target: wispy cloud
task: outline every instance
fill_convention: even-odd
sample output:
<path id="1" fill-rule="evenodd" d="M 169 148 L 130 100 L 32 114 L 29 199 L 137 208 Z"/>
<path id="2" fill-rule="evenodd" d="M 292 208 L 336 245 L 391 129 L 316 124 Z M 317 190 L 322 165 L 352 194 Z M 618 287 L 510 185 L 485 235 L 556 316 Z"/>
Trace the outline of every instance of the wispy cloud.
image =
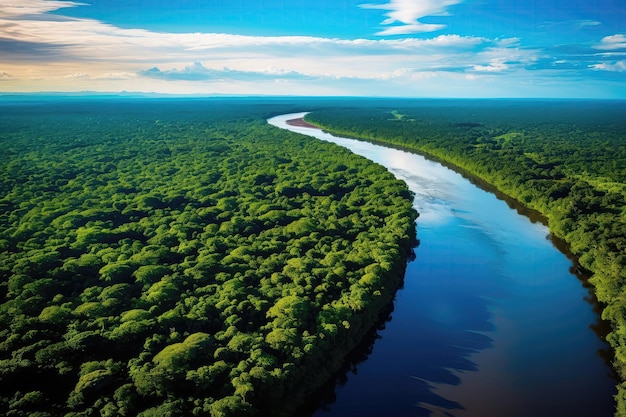
<path id="1" fill-rule="evenodd" d="M 551 21 L 545 22 L 539 24 L 537 28 L 543 29 L 547 29 L 561 31 L 570 31 L 574 30 L 576 31 L 584 29 L 602 25 L 602 22 L 596 20 L 586 19 L 580 19 L 576 20 Z"/>
<path id="2" fill-rule="evenodd" d="M 464 0 L 390 0 L 390 3 L 380 4 L 361 4 L 360 8 L 388 10 L 385 14 L 388 18 L 380 23 L 386 26 L 393 25 L 377 33 L 377 35 L 383 36 L 390 35 L 403 35 L 436 31 L 447 27 L 442 24 L 421 23 L 420 19 L 430 16 L 444 16 L 448 15 L 448 7 L 461 3 Z"/>
<path id="3" fill-rule="evenodd" d="M 626 60 L 621 60 L 623 61 L 618 61 L 610 63 L 602 63 L 594 64 L 590 65 L 590 69 L 613 72 L 626 72 Z"/>
<path id="4" fill-rule="evenodd" d="M 616 35 L 607 36 L 603 38 L 599 44 L 595 46 L 596 49 L 605 50 L 617 50 L 622 49 L 626 50 L 626 36 L 623 34 L 614 34 Z"/>
<path id="5" fill-rule="evenodd" d="M 69 79 L 83 79 L 90 78 L 90 77 L 87 73 L 83 72 L 76 72 L 78 73 L 69 74 L 64 77 L 64 78 Z"/>
<path id="6" fill-rule="evenodd" d="M 505 71 L 509 69 L 509 65 L 505 61 L 505 60 L 501 58 L 497 58 L 490 61 L 489 65 L 477 65 L 473 66 L 473 71 L 484 72 L 500 72 Z"/>
<path id="7" fill-rule="evenodd" d="M 582 29 L 586 27 L 589 27 L 598 26 L 602 24 L 600 21 L 594 20 L 577 20 L 575 22 L 577 29 Z"/>

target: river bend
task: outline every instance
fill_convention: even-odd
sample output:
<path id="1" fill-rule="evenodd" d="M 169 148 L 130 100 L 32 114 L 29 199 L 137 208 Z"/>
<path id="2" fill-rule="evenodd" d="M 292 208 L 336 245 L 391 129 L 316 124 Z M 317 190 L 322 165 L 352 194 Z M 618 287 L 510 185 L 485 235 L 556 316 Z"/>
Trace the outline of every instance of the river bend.
<path id="1" fill-rule="evenodd" d="M 304 117 L 305 112 L 274 117 L 268 121 L 272 125 L 335 143 L 382 165 L 408 184 L 415 195 L 414 206 L 419 211 L 418 234 L 421 244 L 416 250 L 416 260 L 408 265 L 403 288 L 396 295 L 390 320 L 379 334 L 371 354 L 336 385 L 333 402 L 326 404 L 315 413 L 315 417 L 444 416 L 467 417 L 610 417 L 613 413 L 614 380 L 606 359 L 609 347 L 598 334 L 599 314 L 589 292 L 575 275 L 573 263 L 550 242 L 546 226 L 531 221 L 491 193 L 478 188 L 456 172 L 418 155 L 361 141 L 337 137 L 315 128 L 289 125 L 287 121 Z"/>

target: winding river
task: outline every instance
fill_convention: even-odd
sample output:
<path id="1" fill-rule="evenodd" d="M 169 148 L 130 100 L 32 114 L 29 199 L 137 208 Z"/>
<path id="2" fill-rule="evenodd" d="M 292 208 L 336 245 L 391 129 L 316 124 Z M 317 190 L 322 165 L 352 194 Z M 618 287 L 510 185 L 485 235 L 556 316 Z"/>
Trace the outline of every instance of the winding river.
<path id="1" fill-rule="evenodd" d="M 318 129 L 286 123 L 302 117 L 305 112 L 274 117 L 268 122 L 275 126 L 336 143 L 387 167 L 398 178 L 404 180 L 415 194 L 414 205 L 419 212 L 418 235 L 421 243 L 416 250 L 416 260 L 408 265 L 403 288 L 396 294 L 393 311 L 383 329 L 379 330 L 367 359 L 355 365 L 333 384 L 332 398 L 315 411 L 314 417 L 446 416 L 465 417 L 607 417 L 613 414 L 614 378 L 607 361 L 609 349 L 601 336 L 598 308 L 588 290 L 575 275 L 573 262 L 552 244 L 545 226 L 522 215 L 491 193 L 479 188 L 457 173 L 421 156 L 360 141 L 333 136 Z"/>

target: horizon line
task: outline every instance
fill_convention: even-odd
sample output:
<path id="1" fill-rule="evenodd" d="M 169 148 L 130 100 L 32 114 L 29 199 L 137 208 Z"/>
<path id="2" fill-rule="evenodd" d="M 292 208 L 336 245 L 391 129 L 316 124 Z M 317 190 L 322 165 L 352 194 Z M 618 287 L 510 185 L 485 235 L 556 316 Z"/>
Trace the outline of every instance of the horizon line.
<path id="1" fill-rule="evenodd" d="M 367 99 L 396 100 L 514 100 L 525 101 L 540 100 L 567 101 L 626 101 L 626 98 L 588 97 L 583 96 L 577 97 L 566 97 L 546 96 L 524 97 L 513 96 L 501 97 L 496 96 L 490 97 L 474 97 L 408 96 L 342 95 L 303 95 L 239 94 L 213 93 L 171 93 L 128 91 L 86 91 L 46 91 L 22 92 L 18 91 L 12 92 L 0 92 L 0 99 L 5 99 L 9 97 L 34 97 L 83 98 L 124 98 L 128 99 L 139 98 L 191 98 L 200 99 L 229 98 L 288 98 L 295 99 L 299 98 L 314 99 Z"/>

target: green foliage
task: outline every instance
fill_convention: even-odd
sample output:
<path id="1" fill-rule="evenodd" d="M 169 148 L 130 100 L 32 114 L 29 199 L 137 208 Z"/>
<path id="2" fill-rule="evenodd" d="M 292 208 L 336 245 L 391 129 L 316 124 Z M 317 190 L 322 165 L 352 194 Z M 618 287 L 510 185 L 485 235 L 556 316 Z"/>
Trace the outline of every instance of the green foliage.
<path id="1" fill-rule="evenodd" d="M 413 150 L 449 164 L 474 179 L 479 179 L 546 217 L 552 233 L 567 242 L 583 268 L 593 274 L 590 279 L 598 299 L 604 305 L 603 318 L 611 322 L 613 331 L 607 338 L 615 352 L 614 366 L 622 380 L 626 380 L 626 121 L 624 102 L 523 102 L 489 101 L 457 103 L 433 101 L 417 102 L 411 104 L 398 102 L 389 108 L 368 106 L 321 110 L 307 115 L 307 120 L 335 133 Z M 617 415 L 626 416 L 626 384 L 619 384 L 617 397 Z M 361 277 L 361 285 L 376 284 L 376 278 L 368 274 Z M 353 291 L 351 307 L 359 304 L 358 291 Z"/>
<path id="2" fill-rule="evenodd" d="M 250 405 L 248 404 L 238 396 L 228 396 L 220 399 L 212 403 L 209 408 L 210 414 L 213 417 L 245 417 L 251 415 Z"/>
<path id="3" fill-rule="evenodd" d="M 415 214 L 407 186 L 381 167 L 336 146 L 270 127 L 265 120 L 268 114 L 293 111 L 293 105 L 275 101 L 217 100 L 149 101 L 36 103 L 16 106 L 0 102 L 0 295 L 0 415 L 95 416 L 288 415 L 305 395 L 321 385 L 370 326 L 401 283 L 406 259 L 415 241 Z"/>

